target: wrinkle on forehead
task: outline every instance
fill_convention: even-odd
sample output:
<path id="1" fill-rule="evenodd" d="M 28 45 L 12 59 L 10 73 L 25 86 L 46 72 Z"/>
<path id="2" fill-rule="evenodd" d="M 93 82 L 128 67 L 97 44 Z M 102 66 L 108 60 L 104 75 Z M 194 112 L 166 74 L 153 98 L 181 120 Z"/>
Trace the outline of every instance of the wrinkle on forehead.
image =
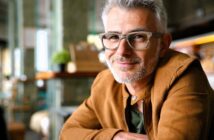
<path id="1" fill-rule="evenodd" d="M 143 29 L 147 31 L 157 31 L 158 29 L 158 20 L 154 14 L 148 9 L 147 8 L 143 9 L 142 8 L 134 9 L 129 9 L 129 10 L 118 8 L 120 7 L 113 7 L 109 12 L 107 16 L 104 24 L 105 30 L 106 32 L 111 31 L 115 31 L 123 33 L 126 33 L 136 29 L 139 28 Z"/>

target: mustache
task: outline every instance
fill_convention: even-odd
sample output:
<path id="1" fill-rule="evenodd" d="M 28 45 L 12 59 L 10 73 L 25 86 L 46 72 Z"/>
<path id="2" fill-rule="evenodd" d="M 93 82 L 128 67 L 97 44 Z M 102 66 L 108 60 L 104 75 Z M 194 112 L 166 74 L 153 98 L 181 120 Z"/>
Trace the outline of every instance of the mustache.
<path id="1" fill-rule="evenodd" d="M 124 62 L 137 63 L 141 62 L 141 59 L 137 57 L 129 57 L 119 56 L 115 56 L 111 58 L 110 61 L 112 62 L 116 61 L 119 62 Z"/>

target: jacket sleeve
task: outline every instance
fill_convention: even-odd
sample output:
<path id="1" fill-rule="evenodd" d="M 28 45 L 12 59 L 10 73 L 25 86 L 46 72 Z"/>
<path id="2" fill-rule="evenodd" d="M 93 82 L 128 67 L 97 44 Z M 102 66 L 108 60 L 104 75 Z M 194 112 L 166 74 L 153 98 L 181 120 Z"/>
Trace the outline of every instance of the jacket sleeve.
<path id="1" fill-rule="evenodd" d="M 96 140 L 103 139 L 107 140 L 111 140 L 115 134 L 116 133 L 121 130 L 117 129 L 111 128 L 102 128 L 100 125 L 99 121 L 96 116 L 97 115 L 93 112 L 93 108 L 91 108 L 90 103 L 90 98 L 86 100 L 82 103 L 82 104 L 68 119 L 65 123 L 61 131 L 60 138 L 60 140 L 92 140 L 90 139 Z"/>
<path id="2" fill-rule="evenodd" d="M 211 107 L 210 102 L 213 102 L 213 91 L 210 87 L 205 75 L 198 66 L 193 68 L 189 69 L 182 74 L 172 85 L 168 92 L 168 94 L 165 98 L 160 111 L 159 121 L 157 130 L 157 134 L 155 140 L 186 140 L 184 139 L 191 140 L 203 140 L 207 139 L 208 135 L 210 120 L 211 120 L 210 116 L 210 109 Z"/>
<path id="3" fill-rule="evenodd" d="M 90 139 L 96 140 L 100 140 L 102 139 L 107 140 L 111 140 L 115 134 L 116 133 L 119 131 L 121 131 L 120 129 L 112 128 L 103 128 L 101 125 L 101 123 L 99 117 L 100 114 L 97 114 L 96 109 L 94 102 L 96 102 L 97 98 L 94 98 L 94 94 L 92 93 L 90 97 L 83 102 L 73 114 L 69 117 L 63 126 L 63 127 L 60 134 L 60 140 L 92 140 Z M 92 91 L 95 84 L 96 86 L 96 83 L 99 83 L 99 78 L 100 80 L 99 74 L 92 85 Z"/>

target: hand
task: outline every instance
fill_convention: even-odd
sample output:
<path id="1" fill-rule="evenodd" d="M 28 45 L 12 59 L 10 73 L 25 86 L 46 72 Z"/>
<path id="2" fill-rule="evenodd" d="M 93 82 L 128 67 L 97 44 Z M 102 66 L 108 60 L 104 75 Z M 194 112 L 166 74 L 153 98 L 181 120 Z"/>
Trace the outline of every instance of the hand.
<path id="1" fill-rule="evenodd" d="M 148 139 L 147 135 L 133 133 L 127 132 L 118 132 L 113 138 L 113 140 L 148 140 Z"/>

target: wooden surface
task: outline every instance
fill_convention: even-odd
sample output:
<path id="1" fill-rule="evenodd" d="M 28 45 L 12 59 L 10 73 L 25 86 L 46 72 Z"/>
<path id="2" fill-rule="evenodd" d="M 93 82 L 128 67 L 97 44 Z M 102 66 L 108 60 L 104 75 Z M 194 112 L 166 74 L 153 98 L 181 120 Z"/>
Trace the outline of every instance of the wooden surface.
<path id="1" fill-rule="evenodd" d="M 39 80 L 39 79 L 46 80 L 50 79 L 63 78 L 61 79 L 66 78 L 81 77 L 97 77 L 95 76 L 99 73 L 97 72 L 77 72 L 73 73 L 63 72 L 54 72 L 51 71 L 47 72 L 40 72 L 36 74 L 36 79 Z"/>

